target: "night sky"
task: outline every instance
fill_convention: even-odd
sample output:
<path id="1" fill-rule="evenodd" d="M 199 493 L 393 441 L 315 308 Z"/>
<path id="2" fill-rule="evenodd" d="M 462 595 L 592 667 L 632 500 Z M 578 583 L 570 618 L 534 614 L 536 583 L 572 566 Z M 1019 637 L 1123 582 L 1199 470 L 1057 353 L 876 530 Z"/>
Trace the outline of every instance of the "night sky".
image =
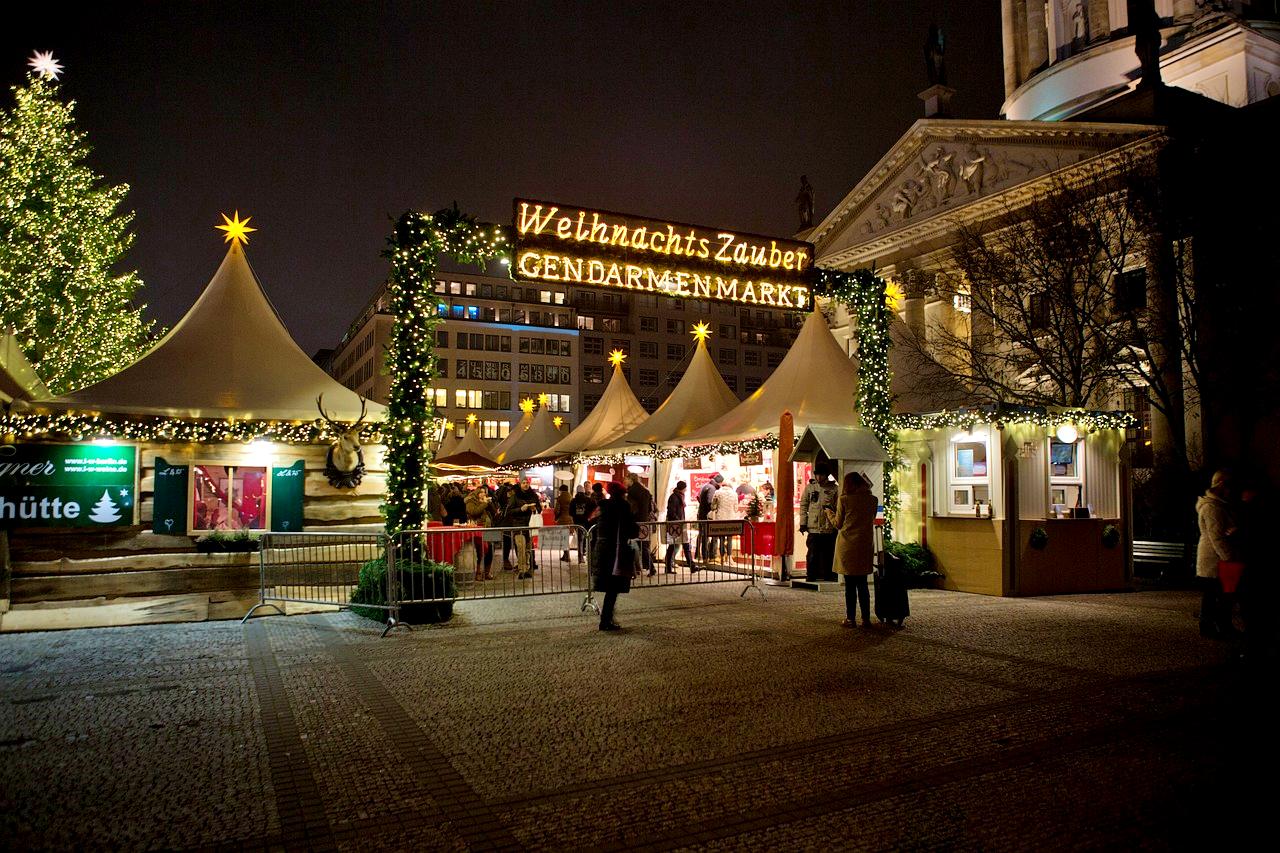
<path id="1" fill-rule="evenodd" d="M 999 3 L 994 0 L 880 0 L 794 4 L 626 3 L 509 3 L 115 3 L 88 10 L 65 4 L 28 5 L 1 37 L 6 84 L 20 83 L 32 50 L 52 50 L 65 67 L 63 90 L 78 101 L 78 121 L 94 148 L 90 163 L 99 174 L 130 184 L 137 239 L 126 265 L 140 269 L 151 316 L 170 326 L 187 310 L 222 258 L 219 212 L 253 215 L 249 256 L 269 295 L 305 351 L 334 345 L 385 273 L 381 252 L 394 217 L 407 209 L 433 211 L 453 203 L 484 220 L 510 222 L 512 197 L 519 195 L 785 236 L 797 230 L 794 200 L 802 172 L 814 186 L 819 220 L 923 113 L 915 94 L 927 86 L 922 47 L 930 21 L 943 25 L 954 112 L 960 117 L 995 118 L 1002 100 Z"/>

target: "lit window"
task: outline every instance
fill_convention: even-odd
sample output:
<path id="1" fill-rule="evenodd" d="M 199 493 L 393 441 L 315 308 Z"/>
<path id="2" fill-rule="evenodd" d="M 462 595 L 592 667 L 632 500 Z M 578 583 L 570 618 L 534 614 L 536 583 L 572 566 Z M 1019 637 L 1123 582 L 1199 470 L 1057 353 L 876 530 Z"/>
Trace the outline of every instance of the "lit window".
<path id="1" fill-rule="evenodd" d="M 955 513 L 975 514 L 977 504 L 990 505 L 990 478 L 988 452 L 988 430 L 983 426 L 967 433 L 958 433 L 950 438 L 948 450 L 948 486 L 950 510 Z"/>
<path id="2" fill-rule="evenodd" d="M 472 282 L 465 282 L 465 294 L 468 296 L 477 296 L 477 287 L 476 283 Z"/>
<path id="3" fill-rule="evenodd" d="M 250 530 L 262 530 L 266 528 L 266 491 L 268 480 L 266 467 L 194 465 L 193 478 L 191 529 L 197 531 Z"/>
<path id="4" fill-rule="evenodd" d="M 1055 509 L 1064 509 L 1083 505 L 1083 439 L 1067 443 L 1051 437 L 1049 446 L 1050 458 L 1050 504 Z"/>
<path id="5" fill-rule="evenodd" d="M 435 286 L 434 288 L 436 293 L 447 293 L 447 285 L 445 281 L 437 279 L 435 282 Z"/>
<path id="6" fill-rule="evenodd" d="M 448 305 L 444 303 L 437 303 L 437 312 L 438 316 L 443 317 L 447 317 L 449 310 Z"/>
<path id="7" fill-rule="evenodd" d="M 552 300 L 552 295 L 551 291 L 542 290 L 544 291 L 540 291 L 540 302 L 550 304 Z"/>
<path id="8" fill-rule="evenodd" d="M 581 330 L 590 330 L 594 329 L 594 318 L 590 316 L 580 315 L 578 317 L 578 328 Z"/>
<path id="9" fill-rule="evenodd" d="M 554 297 L 554 304 L 561 305 L 565 304 L 565 294 L 562 292 L 555 292 Z"/>
<path id="10" fill-rule="evenodd" d="M 460 304 L 454 304 L 451 309 L 451 313 L 454 318 L 461 319 L 465 318 L 465 307 Z"/>
<path id="11" fill-rule="evenodd" d="M 456 295 L 460 295 L 462 291 L 462 287 L 460 282 L 455 281 L 451 281 L 449 284 L 450 292 Z"/>
<path id="12" fill-rule="evenodd" d="M 473 320 L 479 319 L 479 308 L 476 306 L 467 306 L 466 311 L 466 315 L 468 319 Z"/>
<path id="13" fill-rule="evenodd" d="M 464 408 L 466 405 L 466 391 L 463 389 L 455 389 L 455 407 L 460 408 Z"/>

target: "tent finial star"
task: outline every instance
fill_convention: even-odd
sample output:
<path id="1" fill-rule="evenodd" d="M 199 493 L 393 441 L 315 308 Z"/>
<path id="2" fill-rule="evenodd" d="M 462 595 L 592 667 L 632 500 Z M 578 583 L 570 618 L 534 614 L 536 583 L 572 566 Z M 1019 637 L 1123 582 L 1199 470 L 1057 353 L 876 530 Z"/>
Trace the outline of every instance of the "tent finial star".
<path id="1" fill-rule="evenodd" d="M 610 354 L 608 358 L 609 362 L 615 367 L 619 367 L 626 358 L 627 356 L 625 352 L 619 349 L 614 349 Z"/>
<path id="2" fill-rule="evenodd" d="M 247 245 L 249 233 L 259 230 L 248 225 L 252 217 L 248 216 L 241 220 L 237 209 L 230 219 L 224 214 L 220 214 L 225 224 L 214 227 L 225 232 L 224 242 L 231 243 L 239 243 L 243 245 Z"/>
<path id="3" fill-rule="evenodd" d="M 696 340 L 701 341 L 705 341 L 712 333 L 710 325 L 706 321 L 701 321 L 693 327 L 692 333 Z"/>

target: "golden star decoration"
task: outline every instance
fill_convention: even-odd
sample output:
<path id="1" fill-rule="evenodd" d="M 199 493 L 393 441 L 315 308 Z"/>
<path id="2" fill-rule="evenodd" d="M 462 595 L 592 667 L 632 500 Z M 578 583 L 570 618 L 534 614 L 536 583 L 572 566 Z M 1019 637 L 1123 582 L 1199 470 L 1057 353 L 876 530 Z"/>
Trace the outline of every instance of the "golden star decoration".
<path id="1" fill-rule="evenodd" d="M 519 407 L 522 412 L 529 414 L 533 412 L 534 402 L 532 398 L 526 398 L 520 401 Z"/>
<path id="2" fill-rule="evenodd" d="M 546 407 L 550 401 L 550 396 L 546 393 L 540 393 L 537 399 L 540 407 Z"/>
<path id="3" fill-rule="evenodd" d="M 705 341 L 712 333 L 710 325 L 704 321 L 695 324 L 691 333 L 697 341 Z"/>
<path id="4" fill-rule="evenodd" d="M 225 242 L 229 243 L 238 242 L 243 245 L 247 245 L 249 233 L 259 230 L 248 226 L 251 216 L 241 220 L 237 211 L 233 214 L 233 218 L 229 218 L 224 214 L 220 214 L 225 224 L 214 227 L 225 232 Z"/>
<path id="5" fill-rule="evenodd" d="M 897 281 L 891 281 L 886 284 L 885 293 L 885 304 L 891 310 L 896 312 L 901 309 L 905 296 L 902 286 Z"/>
<path id="6" fill-rule="evenodd" d="M 557 416 L 553 418 L 553 423 L 554 427 L 558 430 L 562 426 L 563 422 L 563 417 Z"/>
<path id="7" fill-rule="evenodd" d="M 466 419 L 468 424 L 473 424 L 477 422 L 478 419 L 475 413 L 468 414 Z"/>
<path id="8" fill-rule="evenodd" d="M 611 364 L 616 367 L 620 366 L 627 357 L 626 353 L 622 350 L 614 349 L 609 355 L 608 359 Z"/>

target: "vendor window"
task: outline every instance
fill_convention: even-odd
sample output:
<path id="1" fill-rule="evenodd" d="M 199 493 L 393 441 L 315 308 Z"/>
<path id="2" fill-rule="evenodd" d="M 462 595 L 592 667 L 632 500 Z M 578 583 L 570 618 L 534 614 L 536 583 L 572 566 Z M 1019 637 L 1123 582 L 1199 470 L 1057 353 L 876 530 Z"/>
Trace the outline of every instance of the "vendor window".
<path id="1" fill-rule="evenodd" d="M 960 514 L 977 514 L 979 504 L 983 506 L 984 516 L 990 506 L 990 485 L 988 443 L 986 433 L 962 433 L 952 437 L 949 443 L 948 491 L 950 512 Z"/>
<path id="2" fill-rule="evenodd" d="M 1049 454 L 1050 470 L 1050 502 L 1051 514 L 1058 516 L 1067 514 L 1070 508 L 1083 506 L 1083 440 L 1067 443 L 1051 437 Z"/>
<path id="3" fill-rule="evenodd" d="M 193 482 L 191 529 L 195 531 L 262 530 L 266 528 L 266 494 L 268 468 L 264 467 L 195 465 L 193 469 Z"/>

